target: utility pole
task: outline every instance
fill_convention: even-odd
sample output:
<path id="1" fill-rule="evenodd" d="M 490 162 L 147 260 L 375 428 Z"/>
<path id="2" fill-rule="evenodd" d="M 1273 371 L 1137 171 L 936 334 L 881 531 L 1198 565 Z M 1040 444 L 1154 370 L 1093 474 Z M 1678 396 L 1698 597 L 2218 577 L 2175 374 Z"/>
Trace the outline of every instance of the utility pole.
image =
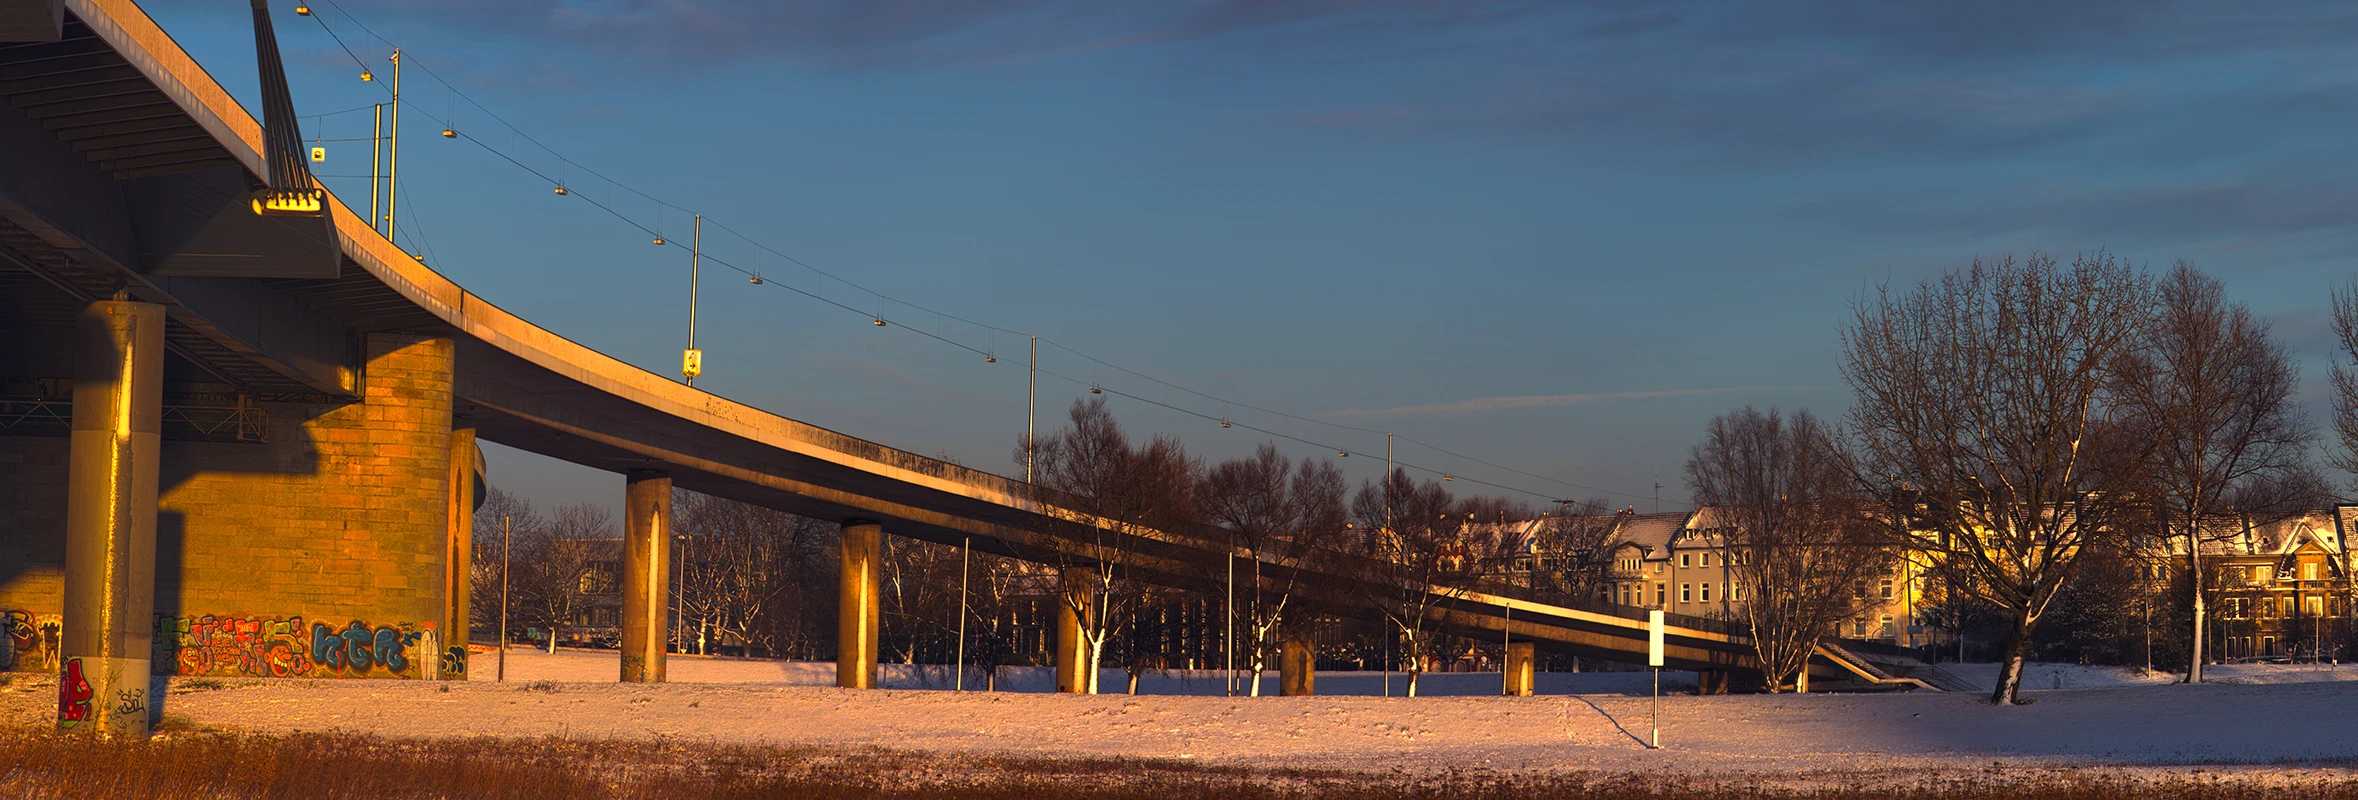
<path id="1" fill-rule="evenodd" d="M 1382 480 L 1385 517 L 1385 529 L 1380 535 L 1393 536 L 1393 499 L 1391 495 L 1391 482 L 1394 470 L 1393 449 L 1394 434 L 1386 433 L 1386 469 Z M 1386 630 L 1383 684 L 1383 695 L 1389 698 L 1391 663 L 1391 649 L 1395 633 L 1388 626 Z"/>
<path id="2" fill-rule="evenodd" d="M 384 103 L 373 104 L 374 118 L 372 129 L 371 194 L 369 202 L 369 218 L 373 229 L 383 231 L 382 212 L 379 203 L 381 196 L 384 136 Z"/>
<path id="3" fill-rule="evenodd" d="M 971 550 L 971 536 L 967 535 L 962 541 L 960 606 L 958 630 L 957 659 L 957 672 L 954 681 L 954 691 L 963 691 L 963 680 L 966 662 L 964 656 L 967 639 L 967 618 L 969 614 L 969 569 Z"/>
<path id="4" fill-rule="evenodd" d="M 499 655 L 495 678 L 495 682 L 504 682 L 505 664 L 508 646 L 510 567 L 510 530 L 511 520 L 507 514 L 501 517 L 502 537 L 501 603 L 500 612 Z"/>
<path id="5" fill-rule="evenodd" d="M 694 220 L 694 231 L 692 235 L 691 258 L 691 284 L 687 347 L 683 355 L 683 376 L 685 385 L 692 386 L 694 380 L 701 372 L 701 351 L 696 348 L 695 338 L 697 315 L 700 260 L 701 214 L 696 214 Z"/>
<path id="6" fill-rule="evenodd" d="M 1026 454 L 1025 464 L 1026 470 L 1025 480 L 1027 484 L 1034 482 L 1034 465 L 1036 461 L 1036 446 L 1034 442 L 1034 427 L 1036 407 L 1037 338 L 1033 335 L 1030 339 L 1030 362 L 1027 378 L 1027 420 L 1025 446 Z"/>
<path id="7" fill-rule="evenodd" d="M 385 211 L 385 235 L 388 240 L 393 240 L 395 236 L 398 177 L 398 162 L 399 138 L 401 51 L 396 47 L 390 59 L 394 67 L 391 104 L 391 133 L 387 149 L 388 157 L 386 204 Z"/>

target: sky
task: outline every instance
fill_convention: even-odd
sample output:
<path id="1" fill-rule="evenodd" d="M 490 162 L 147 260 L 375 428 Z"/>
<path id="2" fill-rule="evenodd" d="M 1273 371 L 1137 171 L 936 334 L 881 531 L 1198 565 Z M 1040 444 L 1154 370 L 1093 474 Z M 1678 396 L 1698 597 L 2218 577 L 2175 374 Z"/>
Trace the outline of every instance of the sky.
<path id="1" fill-rule="evenodd" d="M 1045 434 L 1094 383 L 1134 434 L 1168 432 L 1210 461 L 1274 440 L 1296 458 L 1335 455 L 1356 481 L 1379 475 L 1386 431 L 1403 462 L 1462 478 L 1451 488 L 1531 500 L 1603 498 L 1644 511 L 1686 504 L 1682 465 L 1709 418 L 1748 403 L 1839 417 L 1849 406 L 1837 335 L 1854 302 L 1884 284 L 1904 288 L 1979 258 L 2103 250 L 2156 271 L 2184 259 L 2218 277 L 2302 357 L 2304 398 L 2322 424 L 2331 349 L 2327 292 L 2358 277 L 2358 175 L 2347 133 L 2358 120 L 2358 6 L 2317 2 L 1880 3 L 1863 0 L 1541 2 L 956 0 L 513 0 L 319 0 L 309 20 L 280 0 L 274 18 L 305 134 L 330 150 L 317 171 L 351 204 L 366 205 L 370 104 L 385 101 L 393 45 L 405 50 L 399 240 L 446 276 L 542 326 L 657 373 L 675 375 L 688 332 L 689 254 L 599 209 L 602 203 L 679 245 L 706 214 L 703 252 L 766 282 L 705 262 L 695 337 L 707 365 L 696 386 L 831 430 L 1009 475 L 1026 416 L 1025 335 L 1042 337 L 1036 419 Z M 252 33 L 243 5 L 152 0 L 149 12 L 249 108 L 258 108 Z M 494 446 L 492 481 L 537 501 L 619 504 L 621 478 Z"/>

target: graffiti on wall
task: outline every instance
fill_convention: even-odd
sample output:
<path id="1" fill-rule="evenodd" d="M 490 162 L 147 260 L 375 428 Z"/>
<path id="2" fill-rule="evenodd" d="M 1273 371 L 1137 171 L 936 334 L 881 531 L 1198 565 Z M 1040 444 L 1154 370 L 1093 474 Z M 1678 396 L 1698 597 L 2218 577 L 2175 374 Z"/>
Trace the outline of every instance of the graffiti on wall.
<path id="1" fill-rule="evenodd" d="M 60 616 L 52 614 L 40 614 L 19 610 L 0 610 L 0 636 L 5 636 L 10 658 L 0 658 L 0 670 L 43 672 L 58 669 L 57 656 L 62 626 Z"/>
<path id="2" fill-rule="evenodd" d="M 94 692 L 83 671 L 83 658 L 66 659 L 59 683 L 59 704 L 58 719 L 61 726 L 68 727 L 91 719 L 91 700 Z"/>
<path id="3" fill-rule="evenodd" d="M 302 617 L 264 618 L 157 615 L 152 663 L 159 674 L 249 677 L 417 677 L 413 657 L 422 635 L 418 630 L 350 621 L 340 628 L 323 621 L 312 621 L 307 627 Z"/>

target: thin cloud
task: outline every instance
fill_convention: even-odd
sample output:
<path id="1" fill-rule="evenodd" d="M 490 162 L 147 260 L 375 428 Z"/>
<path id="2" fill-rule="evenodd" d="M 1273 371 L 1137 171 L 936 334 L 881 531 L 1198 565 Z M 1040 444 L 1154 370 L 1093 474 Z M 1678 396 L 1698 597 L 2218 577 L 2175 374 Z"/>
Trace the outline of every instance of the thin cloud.
<path id="1" fill-rule="evenodd" d="M 1384 418 L 1408 416 L 1448 416 L 1516 409 L 1580 405 L 1624 400 L 1698 396 L 1760 391 L 1804 391 L 1815 387 L 1726 387 L 1718 388 L 1633 392 L 1597 393 L 1477 398 L 1443 403 L 1379 409 L 1349 409 L 1330 412 L 1322 415 L 1331 418 L 1354 419 Z"/>

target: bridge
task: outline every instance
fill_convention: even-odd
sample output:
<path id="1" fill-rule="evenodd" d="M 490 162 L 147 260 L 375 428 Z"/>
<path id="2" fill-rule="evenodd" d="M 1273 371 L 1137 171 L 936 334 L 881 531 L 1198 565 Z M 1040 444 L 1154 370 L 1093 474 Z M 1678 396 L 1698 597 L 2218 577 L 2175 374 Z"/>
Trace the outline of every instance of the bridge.
<path id="1" fill-rule="evenodd" d="M 855 438 L 688 386 L 597 352 L 511 314 L 421 264 L 298 167 L 291 114 L 273 40 L 260 35 L 266 114 L 259 121 L 129 0 L 0 0 L 0 385 L 0 592 L 19 666 L 59 671 L 61 724 L 143 733 L 158 705 L 144 697 L 153 674 L 464 678 L 473 513 L 484 480 L 477 442 L 490 441 L 625 476 L 623 680 L 663 680 L 671 490 L 675 486 L 845 525 L 840 684 L 872 687 L 877 649 L 878 540 L 886 534 L 960 545 L 1074 569 L 1118 568 L 1142 579 L 1203 590 L 1221 559 L 1245 557 L 1216 535 L 1117 524 L 1076 511 L 1080 504 L 1024 483 Z M 1452 632 L 1513 638 L 1530 646 L 1625 662 L 1644 658 L 1646 626 L 1636 610 L 1548 601 L 1522 591 L 1410 587 L 1447 596 L 1434 618 Z M 1668 667 L 1720 675 L 1749 668 L 1746 640 L 1708 621 L 1678 619 L 1667 631 Z M 1831 652 L 1813 669 L 1874 684 L 1906 681 Z M 1061 687 L 1071 687 L 1084 656 L 1067 618 L 1056 647 Z M 1314 604 L 1340 606 L 1350 591 L 1399 590 L 1322 574 Z M 1276 581 L 1306 565 L 1271 562 L 1262 571 Z"/>

